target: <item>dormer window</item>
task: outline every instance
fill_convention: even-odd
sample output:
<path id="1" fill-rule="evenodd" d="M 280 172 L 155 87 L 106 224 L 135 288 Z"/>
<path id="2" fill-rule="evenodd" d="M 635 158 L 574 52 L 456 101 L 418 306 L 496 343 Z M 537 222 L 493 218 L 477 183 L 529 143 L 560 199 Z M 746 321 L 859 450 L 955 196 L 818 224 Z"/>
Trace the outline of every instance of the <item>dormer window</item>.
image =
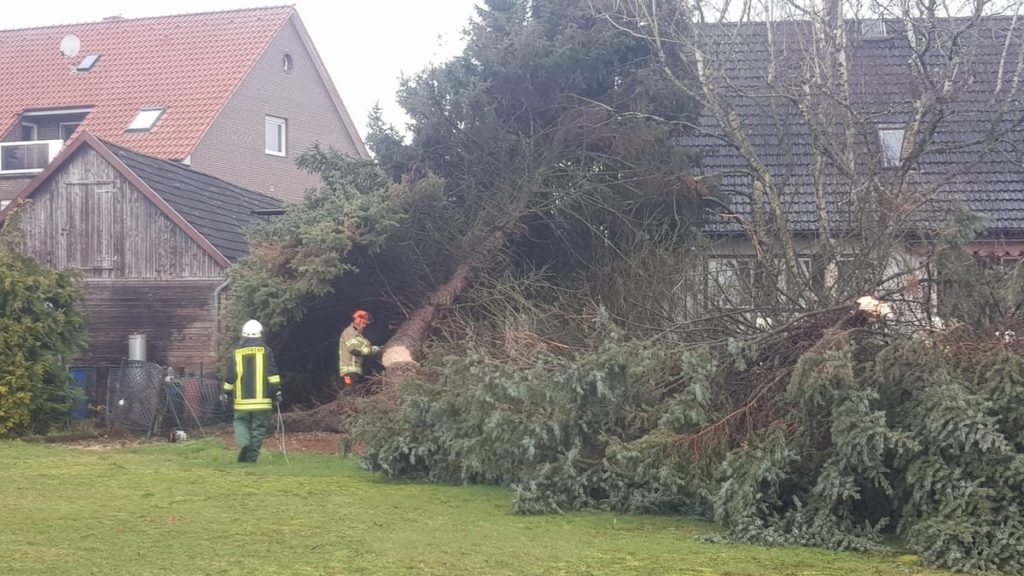
<path id="1" fill-rule="evenodd" d="M 38 124 L 27 122 L 21 122 L 21 134 L 20 141 L 33 141 L 38 140 Z"/>
<path id="2" fill-rule="evenodd" d="M 165 111 L 165 108 L 146 108 L 140 110 L 128 127 L 126 131 L 133 132 L 149 132 Z"/>
<path id="3" fill-rule="evenodd" d="M 903 159 L 903 152 L 905 133 L 905 129 L 901 128 L 880 128 L 878 131 L 883 166 L 888 167 L 894 167 L 899 166 Z"/>
<path id="4" fill-rule="evenodd" d="M 71 138 L 71 137 L 78 128 L 82 122 L 60 122 L 58 125 L 58 130 L 60 139 L 66 141 Z"/>
<path id="5" fill-rule="evenodd" d="M 862 38 L 869 39 L 874 39 L 885 38 L 887 35 L 887 31 L 885 21 L 880 19 L 864 19 L 860 21 L 860 29 Z"/>

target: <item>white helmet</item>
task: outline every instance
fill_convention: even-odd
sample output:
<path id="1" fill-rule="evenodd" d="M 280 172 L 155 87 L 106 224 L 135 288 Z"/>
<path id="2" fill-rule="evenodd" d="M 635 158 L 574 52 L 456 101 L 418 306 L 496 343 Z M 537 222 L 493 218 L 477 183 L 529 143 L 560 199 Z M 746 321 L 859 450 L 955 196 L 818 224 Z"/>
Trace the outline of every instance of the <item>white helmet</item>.
<path id="1" fill-rule="evenodd" d="M 257 338 L 261 337 L 263 328 L 261 323 L 254 319 L 250 319 L 243 325 L 241 333 L 242 337 L 249 338 Z"/>

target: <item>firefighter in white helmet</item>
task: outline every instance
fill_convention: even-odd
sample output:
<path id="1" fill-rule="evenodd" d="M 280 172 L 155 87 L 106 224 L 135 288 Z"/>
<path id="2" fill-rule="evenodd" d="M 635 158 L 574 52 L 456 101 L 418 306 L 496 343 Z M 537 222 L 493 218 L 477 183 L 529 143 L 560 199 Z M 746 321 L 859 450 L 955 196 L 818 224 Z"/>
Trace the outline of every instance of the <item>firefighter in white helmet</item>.
<path id="1" fill-rule="evenodd" d="M 273 405 L 282 401 L 281 380 L 271 348 L 265 344 L 262 338 L 262 324 L 254 319 L 250 319 L 244 325 L 241 332 L 242 338 L 234 349 L 226 371 L 221 399 L 226 402 L 230 400 L 233 404 L 235 441 L 240 451 L 238 457 L 239 462 L 255 463 L 258 459 L 262 443 L 270 423 Z"/>

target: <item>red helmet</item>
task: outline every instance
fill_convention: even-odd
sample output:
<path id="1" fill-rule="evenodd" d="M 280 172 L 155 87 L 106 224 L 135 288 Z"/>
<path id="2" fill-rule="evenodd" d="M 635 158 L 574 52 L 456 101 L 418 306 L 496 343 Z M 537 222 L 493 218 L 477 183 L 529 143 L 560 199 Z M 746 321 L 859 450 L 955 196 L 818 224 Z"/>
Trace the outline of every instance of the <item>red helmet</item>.
<path id="1" fill-rule="evenodd" d="M 358 326 L 362 327 L 367 325 L 373 322 L 373 316 L 368 312 L 364 310 L 360 309 L 354 312 L 352 316 L 353 322 Z"/>

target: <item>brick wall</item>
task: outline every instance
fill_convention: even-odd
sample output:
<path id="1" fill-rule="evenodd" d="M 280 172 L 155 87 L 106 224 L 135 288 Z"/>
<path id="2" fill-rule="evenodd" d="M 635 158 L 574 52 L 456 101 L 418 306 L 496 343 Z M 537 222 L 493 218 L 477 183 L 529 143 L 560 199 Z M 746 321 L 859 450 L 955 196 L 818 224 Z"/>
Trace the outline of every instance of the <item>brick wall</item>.
<path id="1" fill-rule="evenodd" d="M 301 201 L 306 190 L 319 184 L 317 177 L 299 171 L 294 164 L 297 156 L 316 142 L 333 147 L 352 156 L 358 155 L 354 139 L 360 136 L 348 132 L 316 70 L 313 58 L 307 53 L 297 29 L 291 20 L 285 24 L 196 147 L 191 157 L 191 164 L 194 169 L 214 175 L 239 185 L 291 202 Z M 265 154 L 265 119 L 267 115 L 287 119 L 286 157 Z M 292 70 L 286 73 L 283 64 L 285 55 L 291 56 Z"/>
<path id="2" fill-rule="evenodd" d="M 0 176 L 0 200 L 6 201 L 14 199 L 33 178 L 35 174 L 30 175 L 6 176 Z"/>

